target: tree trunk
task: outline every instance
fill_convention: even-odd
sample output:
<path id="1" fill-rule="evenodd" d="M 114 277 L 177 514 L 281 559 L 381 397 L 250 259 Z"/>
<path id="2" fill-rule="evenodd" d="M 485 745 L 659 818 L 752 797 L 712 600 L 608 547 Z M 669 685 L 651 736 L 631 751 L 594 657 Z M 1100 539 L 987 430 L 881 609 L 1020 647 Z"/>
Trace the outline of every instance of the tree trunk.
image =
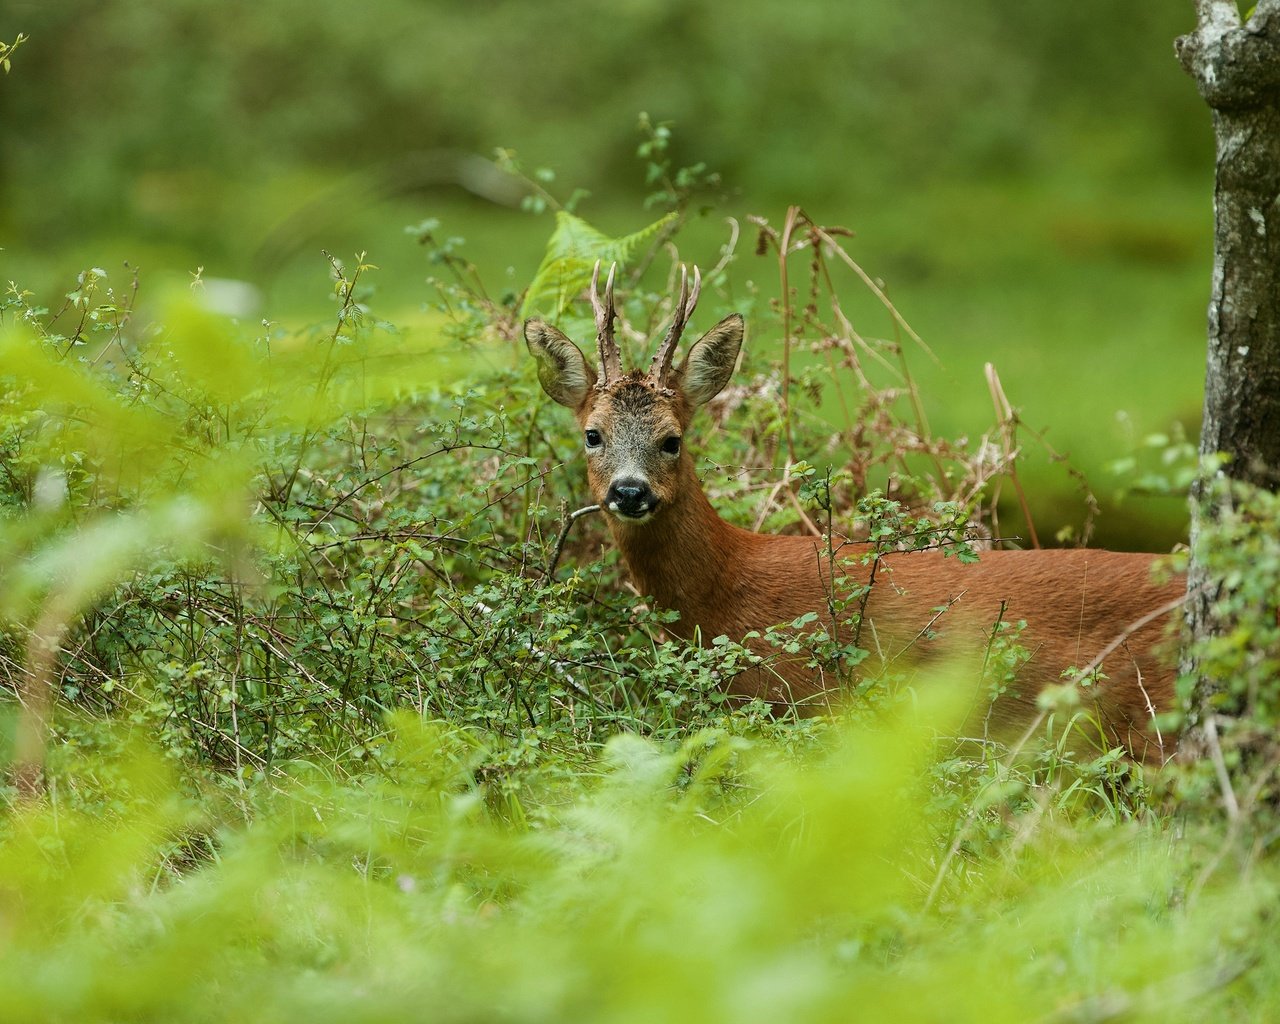
<path id="1" fill-rule="evenodd" d="M 1272 489 L 1280 478 L 1280 0 L 1262 0 L 1244 25 L 1235 0 L 1196 0 L 1197 27 L 1176 43 L 1177 56 L 1211 110 L 1216 143 L 1214 259 L 1208 321 L 1208 353 L 1200 453 L 1205 462 L 1220 454 L 1224 459 L 1217 475 Z M 1201 530 L 1218 513 L 1201 484 L 1194 488 L 1187 611 L 1188 641 L 1182 664 L 1184 673 L 1199 677 L 1192 647 L 1215 632 L 1213 608 L 1218 591 L 1196 555 Z M 1182 751 L 1194 755 L 1213 747 L 1214 729 L 1207 702 L 1216 689 L 1212 680 L 1198 677 Z M 1230 714 L 1233 709 L 1219 707 L 1214 714 Z"/>

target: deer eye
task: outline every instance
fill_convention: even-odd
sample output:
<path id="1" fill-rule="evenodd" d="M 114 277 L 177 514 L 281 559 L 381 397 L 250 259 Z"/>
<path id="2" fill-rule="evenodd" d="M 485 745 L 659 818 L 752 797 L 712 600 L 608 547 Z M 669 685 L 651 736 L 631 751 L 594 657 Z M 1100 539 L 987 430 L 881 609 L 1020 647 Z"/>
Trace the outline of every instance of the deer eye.
<path id="1" fill-rule="evenodd" d="M 599 448 L 603 443 L 603 438 L 599 431 L 594 429 L 589 429 L 585 431 L 585 443 L 588 448 Z"/>
<path id="2" fill-rule="evenodd" d="M 669 436 L 661 444 L 661 450 L 665 453 L 672 455 L 680 454 L 681 440 L 678 436 Z"/>

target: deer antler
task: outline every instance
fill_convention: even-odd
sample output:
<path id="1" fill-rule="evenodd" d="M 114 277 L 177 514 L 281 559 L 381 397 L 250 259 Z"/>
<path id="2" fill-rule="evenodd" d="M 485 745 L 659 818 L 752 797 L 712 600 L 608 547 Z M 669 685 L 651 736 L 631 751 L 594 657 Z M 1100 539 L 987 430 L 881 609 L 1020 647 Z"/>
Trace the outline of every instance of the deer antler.
<path id="1" fill-rule="evenodd" d="M 693 283 L 690 291 L 687 270 L 682 264 L 681 269 L 681 286 L 672 324 L 667 334 L 654 356 L 647 377 L 657 387 L 666 387 L 666 379 L 669 373 L 676 346 L 695 307 L 699 296 L 701 283 L 700 271 L 695 264 L 693 274 Z"/>
<path id="2" fill-rule="evenodd" d="M 617 314 L 614 305 L 614 283 L 616 263 L 611 265 L 606 284 L 605 295 L 602 303 L 598 293 L 598 281 L 601 263 L 597 260 L 591 277 L 590 298 L 596 320 L 598 349 L 601 367 L 601 386 L 606 385 L 612 380 L 622 376 L 621 355 L 614 335 L 613 322 Z"/>

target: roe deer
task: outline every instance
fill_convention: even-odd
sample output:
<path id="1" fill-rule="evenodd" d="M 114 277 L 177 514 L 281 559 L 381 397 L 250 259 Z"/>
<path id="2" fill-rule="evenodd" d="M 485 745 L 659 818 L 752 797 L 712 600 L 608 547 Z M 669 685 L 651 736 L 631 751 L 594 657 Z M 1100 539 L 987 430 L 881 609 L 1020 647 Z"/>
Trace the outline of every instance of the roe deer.
<path id="1" fill-rule="evenodd" d="M 732 375 L 744 334 L 744 318 L 733 313 L 708 330 L 676 366 L 673 352 L 698 298 L 700 279 L 696 267 L 691 290 L 684 272 L 673 321 L 647 372 L 624 372 L 614 333 L 613 270 L 600 299 L 597 264 L 589 293 L 596 317 L 599 372 L 567 336 L 538 318 L 526 321 L 523 331 L 543 388 L 552 399 L 573 411 L 584 433 L 589 489 L 608 514 L 608 526 L 639 591 L 681 615 L 671 630 L 684 639 L 706 642 L 721 634 L 740 641 L 747 633 L 827 610 L 831 569 L 825 546 L 813 537 L 757 534 L 721 520 L 705 496 L 683 438 L 694 412 L 723 390 Z M 968 565 L 937 550 L 882 554 L 862 613 L 861 641 L 887 663 L 905 652 L 915 664 L 983 652 L 996 621 L 1027 621 L 1019 642 L 1029 654 L 1006 693 L 980 712 L 987 726 L 1009 732 L 1027 727 L 1037 716 L 1036 695 L 1072 667 L 1106 668 L 1085 700 L 1103 734 L 1092 742 L 1123 745 L 1136 758 L 1161 762 L 1174 751 L 1152 726 L 1152 716 L 1173 706 L 1174 671 L 1153 653 L 1186 586 L 1183 578 L 1152 582 L 1153 555 L 1082 549 L 986 551 Z M 798 658 L 742 671 L 727 684 L 731 694 L 822 706 L 822 677 Z M 871 577 L 867 544 L 844 544 L 837 574 L 864 586 Z"/>

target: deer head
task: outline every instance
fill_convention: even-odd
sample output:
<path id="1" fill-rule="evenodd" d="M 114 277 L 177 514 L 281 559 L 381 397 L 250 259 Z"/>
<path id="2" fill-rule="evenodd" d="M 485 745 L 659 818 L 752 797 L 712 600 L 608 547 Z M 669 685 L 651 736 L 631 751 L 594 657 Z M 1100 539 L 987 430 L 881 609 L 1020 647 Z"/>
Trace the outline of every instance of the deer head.
<path id="1" fill-rule="evenodd" d="M 673 365 L 674 352 L 699 296 L 700 276 L 695 267 L 692 288 L 683 267 L 680 293 L 670 329 L 656 351 L 648 371 L 624 372 L 612 325 L 616 315 L 613 300 L 614 268 L 610 270 L 603 299 L 598 291 L 599 262 L 592 277 L 590 296 L 596 319 L 599 372 L 570 339 L 553 326 L 534 318 L 523 325 L 527 346 L 537 362 L 540 384 L 552 399 L 573 411 L 583 431 L 589 486 L 595 500 L 620 523 L 639 524 L 661 515 L 677 502 L 689 480 L 698 489 L 691 459 L 684 449 L 683 436 L 696 409 L 717 395 L 730 380 L 743 337 L 743 317 L 734 313 L 719 322 L 690 348 L 679 365 Z"/>

